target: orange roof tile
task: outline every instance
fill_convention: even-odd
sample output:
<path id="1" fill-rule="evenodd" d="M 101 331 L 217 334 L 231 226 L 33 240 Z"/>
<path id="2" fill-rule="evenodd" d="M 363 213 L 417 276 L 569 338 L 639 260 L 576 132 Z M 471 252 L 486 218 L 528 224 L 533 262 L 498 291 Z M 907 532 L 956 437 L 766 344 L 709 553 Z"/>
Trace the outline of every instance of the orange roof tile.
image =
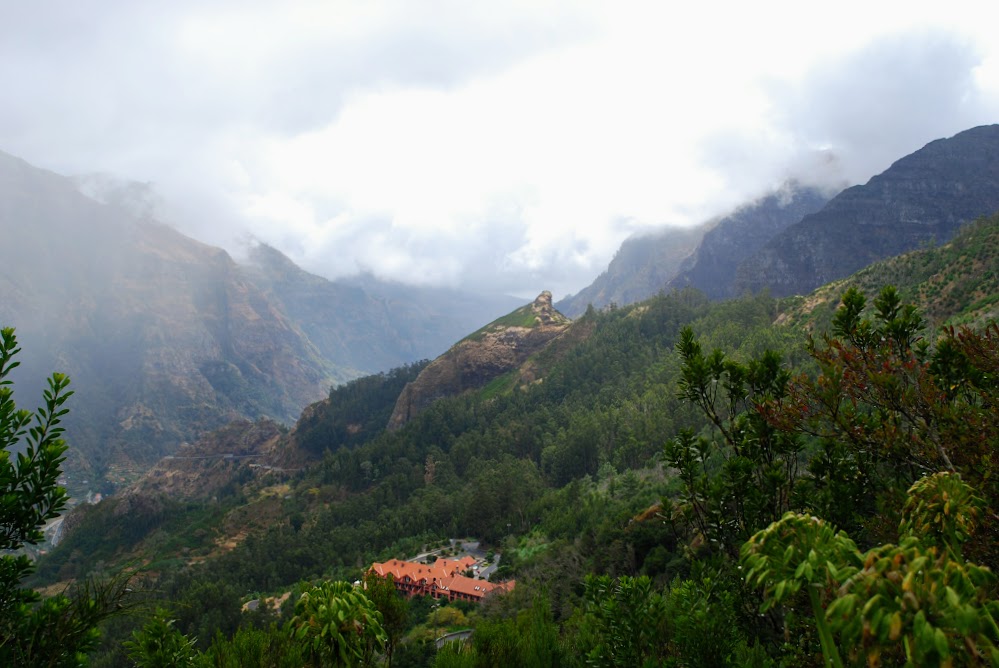
<path id="1" fill-rule="evenodd" d="M 392 575 L 397 582 L 408 576 L 413 581 L 433 582 L 433 587 L 439 590 L 458 593 L 476 598 L 482 598 L 488 593 L 497 589 L 508 590 L 513 589 L 514 581 L 498 584 L 466 577 L 461 574 L 476 563 L 472 557 L 466 556 L 459 559 L 451 560 L 439 558 L 431 565 L 424 565 L 412 562 L 393 560 L 383 563 L 374 563 L 371 568 L 381 577 Z"/>

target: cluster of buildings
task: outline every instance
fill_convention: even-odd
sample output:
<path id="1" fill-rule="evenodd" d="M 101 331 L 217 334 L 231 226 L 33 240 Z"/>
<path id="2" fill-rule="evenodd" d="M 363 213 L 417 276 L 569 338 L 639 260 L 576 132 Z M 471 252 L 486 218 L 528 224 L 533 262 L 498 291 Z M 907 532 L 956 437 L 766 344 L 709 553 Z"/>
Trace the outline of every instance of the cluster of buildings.
<path id="1" fill-rule="evenodd" d="M 429 595 L 436 599 L 445 599 L 449 601 L 464 601 L 479 602 L 489 593 L 495 591 L 506 591 L 514 588 L 514 581 L 497 584 L 463 575 L 476 567 L 476 560 L 469 556 L 465 556 L 459 559 L 438 558 L 432 565 L 399 560 L 392 560 L 382 563 L 374 563 L 370 570 L 383 578 L 391 576 L 397 590 L 410 596 L 417 595 Z"/>

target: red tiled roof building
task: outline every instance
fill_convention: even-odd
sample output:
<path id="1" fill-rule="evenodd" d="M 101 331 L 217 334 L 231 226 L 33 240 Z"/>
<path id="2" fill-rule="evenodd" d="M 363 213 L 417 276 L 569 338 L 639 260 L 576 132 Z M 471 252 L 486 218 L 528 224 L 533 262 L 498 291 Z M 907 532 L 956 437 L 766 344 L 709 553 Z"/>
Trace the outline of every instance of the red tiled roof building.
<path id="1" fill-rule="evenodd" d="M 459 559 L 450 559 L 438 558 L 434 564 L 422 564 L 399 560 L 393 560 L 382 563 L 374 563 L 370 570 L 383 578 L 391 575 L 396 589 L 410 596 L 417 595 L 428 595 L 437 599 L 458 600 L 477 602 L 482 600 L 488 593 L 498 590 L 504 591 L 514 588 L 514 581 L 498 584 L 464 576 L 462 573 L 472 568 L 476 561 L 472 557 L 466 556 Z"/>

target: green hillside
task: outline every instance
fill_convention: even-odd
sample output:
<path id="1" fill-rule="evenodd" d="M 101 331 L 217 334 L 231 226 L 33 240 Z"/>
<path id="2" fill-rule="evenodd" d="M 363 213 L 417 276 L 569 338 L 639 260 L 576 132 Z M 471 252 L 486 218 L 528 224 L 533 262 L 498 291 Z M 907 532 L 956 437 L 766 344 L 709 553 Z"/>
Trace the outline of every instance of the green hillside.
<path id="1" fill-rule="evenodd" d="M 244 602 L 291 591 L 293 600 L 309 583 L 325 579 L 355 581 L 372 561 L 411 556 L 447 538 L 471 536 L 502 556 L 496 578 L 517 578 L 515 591 L 480 607 L 459 610 L 476 638 L 465 652 L 437 651 L 427 641 L 438 615 L 414 598 L 394 640 L 393 665 L 820 665 L 836 645 L 851 665 L 878 651 L 885 664 L 904 661 L 904 643 L 924 643 L 926 630 L 888 589 L 882 592 L 884 626 L 863 635 L 844 621 L 815 622 L 811 590 L 823 605 L 848 606 L 836 592 L 847 575 L 861 573 L 861 550 L 877 549 L 904 578 L 905 559 L 937 559 L 930 574 L 998 564 L 995 513 L 968 513 L 957 501 L 941 515 L 961 519 L 960 530 L 907 532 L 927 512 L 906 505 L 907 489 L 928 472 L 957 471 L 988 508 L 999 494 L 993 473 L 999 332 L 979 324 L 993 312 L 994 274 L 990 274 L 999 225 L 997 216 L 977 222 L 950 243 L 880 264 L 806 298 L 779 302 L 764 295 L 714 304 L 692 289 L 663 295 L 630 307 L 588 313 L 573 324 L 588 335 L 566 337 L 535 360 L 540 376 L 534 383 L 506 383 L 438 402 L 393 433 L 374 428 L 415 368 L 373 377 L 337 389 L 280 444 L 286 455 L 310 462 L 294 473 L 245 468 L 210 503 L 128 497 L 107 500 L 74 518 L 75 529 L 39 565 L 37 586 L 129 564 L 140 566 L 147 594 L 169 609 L 177 630 L 220 652 L 258 632 L 276 642 L 291 611 L 243 613 Z M 936 610 L 933 651 L 919 644 L 917 664 L 999 645 L 985 622 L 996 596 L 992 576 L 972 574 L 951 597 L 918 599 L 922 610 Z M 856 542 L 834 537 L 788 573 L 769 563 L 763 546 L 740 562 L 740 547 L 788 510 L 833 522 Z M 880 288 L 896 282 L 903 300 L 915 301 L 933 323 L 970 322 L 977 328 L 947 336 L 930 348 L 915 347 L 922 323 Z M 115 619 L 91 665 L 127 665 L 120 642 L 146 619 Z M 781 540 L 793 540 L 825 525 L 791 518 Z M 808 349 L 803 325 L 834 336 Z M 864 289 L 869 305 L 852 292 L 847 309 L 835 310 L 850 285 Z M 984 525 L 973 541 L 960 545 L 977 524 Z M 957 486 L 944 493 L 963 499 Z"/>

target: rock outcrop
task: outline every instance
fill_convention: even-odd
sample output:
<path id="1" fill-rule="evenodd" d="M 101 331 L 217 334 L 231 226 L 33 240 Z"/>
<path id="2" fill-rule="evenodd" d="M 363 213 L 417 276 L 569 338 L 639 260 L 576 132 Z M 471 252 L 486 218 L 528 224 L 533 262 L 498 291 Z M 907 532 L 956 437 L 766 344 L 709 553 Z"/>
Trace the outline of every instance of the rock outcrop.
<path id="1" fill-rule="evenodd" d="M 406 385 L 398 399 L 388 425 L 388 429 L 398 429 L 438 399 L 481 388 L 500 376 L 516 369 L 566 331 L 572 322 L 553 307 L 551 292 L 545 291 L 540 294 L 535 301 L 493 322 L 467 337 L 429 364 L 414 381 Z"/>
<path id="2" fill-rule="evenodd" d="M 256 470 L 284 472 L 279 463 L 279 446 L 283 431 L 277 423 L 267 419 L 254 422 L 239 420 L 206 435 L 196 443 L 182 446 L 175 454 L 163 458 L 124 492 L 123 497 L 141 496 L 150 497 L 162 495 L 178 500 L 209 499 L 233 481 L 245 481 L 246 473 Z"/>

